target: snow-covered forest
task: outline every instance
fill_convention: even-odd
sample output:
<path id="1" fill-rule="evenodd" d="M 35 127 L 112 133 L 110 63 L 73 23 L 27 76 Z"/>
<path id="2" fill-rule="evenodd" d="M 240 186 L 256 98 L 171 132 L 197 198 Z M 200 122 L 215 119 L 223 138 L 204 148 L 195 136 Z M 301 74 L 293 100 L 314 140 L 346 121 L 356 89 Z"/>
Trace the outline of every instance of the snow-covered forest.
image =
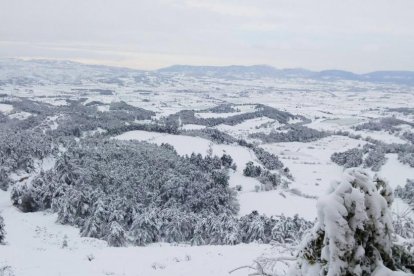
<path id="1" fill-rule="evenodd" d="M 143 71 L 52 61 L 27 61 L 4 59 L 0 68 L 0 275 L 230 275 L 412 275 L 414 271 L 414 112 L 408 103 L 414 102 L 412 86 L 405 84 L 334 79 L 270 77 L 266 75 L 246 75 L 231 69 L 222 77 L 200 70 L 196 75 L 176 69 Z"/>

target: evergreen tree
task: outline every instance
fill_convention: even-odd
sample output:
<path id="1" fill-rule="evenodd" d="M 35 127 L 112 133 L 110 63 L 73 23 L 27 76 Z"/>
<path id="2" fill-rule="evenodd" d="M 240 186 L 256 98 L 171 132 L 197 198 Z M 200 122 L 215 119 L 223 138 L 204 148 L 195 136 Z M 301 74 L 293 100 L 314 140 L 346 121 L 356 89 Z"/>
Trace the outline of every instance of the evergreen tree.
<path id="1" fill-rule="evenodd" d="M 392 202 L 392 193 L 386 182 L 378 180 L 373 181 L 367 173 L 358 169 L 348 169 L 345 173 L 344 180 L 336 184 L 330 194 L 319 199 L 317 206 L 318 212 L 318 220 L 312 233 L 307 236 L 299 253 L 297 264 L 293 275 L 314 275 L 309 273 L 319 270 L 319 275 L 337 276 L 342 275 L 372 275 L 374 271 L 381 263 L 393 271 L 399 267 L 393 258 L 393 248 L 392 235 L 393 231 L 391 213 L 389 208 Z"/>
<path id="2" fill-rule="evenodd" d="M 126 244 L 126 237 L 125 232 L 123 228 L 118 222 L 114 221 L 110 224 L 109 231 L 109 232 L 107 240 L 109 245 L 111 246 L 118 247 L 125 246 Z"/>

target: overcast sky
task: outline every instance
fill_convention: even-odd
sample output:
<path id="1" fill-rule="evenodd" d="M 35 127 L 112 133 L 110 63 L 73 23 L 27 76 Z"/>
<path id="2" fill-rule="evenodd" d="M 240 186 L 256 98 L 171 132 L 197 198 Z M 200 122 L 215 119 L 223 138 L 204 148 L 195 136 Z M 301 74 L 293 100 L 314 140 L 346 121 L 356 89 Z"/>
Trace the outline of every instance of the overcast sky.
<path id="1" fill-rule="evenodd" d="M 66 59 L 90 63 L 115 65 L 146 69 L 152 69 L 175 64 L 216 65 L 245 64 L 267 64 L 281 68 L 300 67 L 317 70 L 334 68 L 362 72 L 377 70 L 414 70 L 414 0 L 233 0 L 43 0 L 0 0 L 0 57 L 45 58 Z"/>

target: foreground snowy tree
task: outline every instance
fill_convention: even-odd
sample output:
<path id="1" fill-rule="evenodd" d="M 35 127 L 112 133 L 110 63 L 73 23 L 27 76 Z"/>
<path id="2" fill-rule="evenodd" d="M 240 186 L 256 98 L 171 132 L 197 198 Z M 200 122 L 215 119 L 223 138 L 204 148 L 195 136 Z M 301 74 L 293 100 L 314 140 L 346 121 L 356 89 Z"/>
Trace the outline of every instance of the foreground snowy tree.
<path id="1" fill-rule="evenodd" d="M 318 210 L 318 221 L 314 228 L 312 233 L 306 237 L 303 246 L 299 253 L 298 260 L 292 275 L 327 275 L 331 276 L 348 275 L 390 275 L 388 270 L 404 270 L 411 272 L 400 259 L 401 254 L 393 258 L 393 253 L 399 250 L 393 244 L 392 236 L 393 230 L 391 213 L 389 208 L 393 200 L 392 192 L 386 182 L 377 179 L 373 181 L 366 172 L 358 169 L 350 169 L 345 172 L 344 180 L 334 186 L 331 193 L 319 199 L 317 206 Z"/>

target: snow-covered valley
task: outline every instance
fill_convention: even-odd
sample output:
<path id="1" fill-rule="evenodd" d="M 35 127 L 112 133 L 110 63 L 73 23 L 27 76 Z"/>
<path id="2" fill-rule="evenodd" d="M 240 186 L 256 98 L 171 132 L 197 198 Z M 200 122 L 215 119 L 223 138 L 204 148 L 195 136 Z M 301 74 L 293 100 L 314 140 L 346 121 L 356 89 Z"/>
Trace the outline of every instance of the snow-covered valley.
<path id="1" fill-rule="evenodd" d="M 224 78 L 159 72 L 109 71 L 95 72 L 90 68 L 78 64 L 61 76 L 60 70 L 48 78 L 42 77 L 43 64 L 28 62 L 22 73 L 39 69 L 40 74 L 18 81 L 0 69 L 0 111 L 1 137 L 0 186 L 0 214 L 4 220 L 6 236 L 0 248 L 0 275 L 59 275 L 63 276 L 116 275 L 227 275 L 230 271 L 243 266 L 255 266 L 258 258 L 269 255 L 296 258 L 299 241 L 274 241 L 275 234 L 268 240 L 259 239 L 249 242 L 237 237 L 228 244 L 214 241 L 193 245 L 191 237 L 169 242 L 164 233 L 141 247 L 136 240 L 127 241 L 120 247 L 108 246 L 108 236 L 85 231 L 89 212 L 81 213 L 82 222 L 72 221 L 70 216 L 62 216 L 62 210 L 69 210 L 67 200 L 81 191 L 66 192 L 73 186 L 91 183 L 90 198 L 99 201 L 100 193 L 115 194 L 125 192 L 109 188 L 113 183 L 120 184 L 106 175 L 93 182 L 99 168 L 110 175 L 116 172 L 127 183 L 137 183 L 141 163 L 159 173 L 161 187 L 165 182 L 173 188 L 165 193 L 175 198 L 154 210 L 174 209 L 191 183 L 182 188 L 180 182 L 199 178 L 213 186 L 221 182 L 211 179 L 209 169 L 219 160 L 218 170 L 226 172 L 224 191 L 238 202 L 236 211 L 212 195 L 208 195 L 220 209 L 219 214 L 233 211 L 232 218 L 238 223 L 256 211 L 267 218 L 298 218 L 313 223 L 318 216 L 317 201 L 335 187 L 347 168 L 363 169 L 372 177 L 378 176 L 387 181 L 392 189 L 408 185 L 410 179 L 414 180 L 414 153 L 413 149 L 414 121 L 414 88 L 410 85 L 349 80 L 326 81 L 311 79 L 256 77 L 250 79 Z M 183 166 L 206 161 L 196 177 L 185 171 L 178 175 L 162 175 L 165 170 L 181 170 L 173 165 L 164 167 L 171 159 Z M 124 158 L 119 156 L 120 169 L 104 158 L 117 155 L 113 148 L 119 147 L 125 155 L 144 152 L 144 160 L 134 160 L 136 168 L 129 167 Z M 414 218 L 412 202 L 399 194 L 391 208 L 395 217 L 403 213 Z M 63 194 L 63 200 L 41 205 L 38 201 L 48 190 L 53 190 L 53 195 Z M 23 204 L 27 186 L 37 205 L 35 209 L 25 213 Z M 284 276 L 293 260 L 289 259 L 267 269 Z M 148 206 L 138 204 L 139 199 L 148 202 L 147 193 L 142 193 L 133 199 L 126 197 L 118 200 L 137 200 L 137 210 L 131 211 L 135 217 Z M 66 157 L 81 160 L 60 175 L 54 173 L 66 164 Z M 190 207 L 196 214 L 193 224 L 199 223 L 207 211 L 197 213 L 202 203 Z M 234 271 L 230 275 L 246 275 L 253 272 L 252 267 Z M 36 157 L 31 161 L 14 156 L 32 151 Z M 77 182 L 76 174 L 91 169 L 89 176 Z M 69 188 L 46 186 L 57 179 Z M 97 149 L 95 160 L 85 159 L 84 154 Z M 195 195 L 201 203 L 210 190 Z M 255 177 L 248 170 L 248 165 L 261 171 Z M 104 188 L 96 194 L 97 183 L 103 183 Z M 165 162 L 156 171 L 158 157 Z M 230 156 L 232 161 L 228 165 L 222 157 Z M 156 202 L 164 200 L 166 195 L 160 193 Z M 34 137 L 20 137 L 18 130 L 26 134 Z M 96 203 L 85 200 L 82 204 L 90 206 Z M 106 214 L 117 211 L 107 207 Z M 405 237 L 404 241 L 413 242 L 413 238 Z M 136 149 L 131 144 L 140 141 Z M 127 236 L 133 234 L 124 229 Z M 107 79 L 112 75 L 116 81 Z"/>

